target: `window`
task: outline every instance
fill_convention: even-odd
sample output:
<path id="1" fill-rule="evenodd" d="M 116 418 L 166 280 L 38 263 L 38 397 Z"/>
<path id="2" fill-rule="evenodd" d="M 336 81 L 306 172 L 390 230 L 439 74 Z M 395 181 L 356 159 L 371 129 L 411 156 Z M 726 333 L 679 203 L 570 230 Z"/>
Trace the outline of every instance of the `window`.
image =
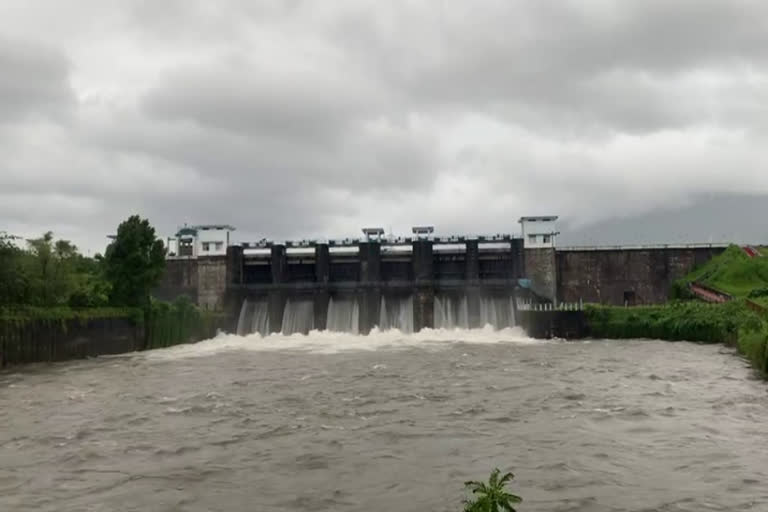
<path id="1" fill-rule="evenodd" d="M 543 238 L 543 243 L 545 244 L 549 244 L 551 240 L 551 237 L 548 235 L 544 235 Z"/>
<path id="2" fill-rule="evenodd" d="M 528 241 L 531 243 L 536 243 L 537 241 L 536 235 L 529 235 L 528 237 Z"/>
<path id="3" fill-rule="evenodd" d="M 223 242 L 216 242 L 215 245 L 215 250 L 219 251 L 223 249 Z"/>
<path id="4" fill-rule="evenodd" d="M 208 252 L 210 249 L 210 243 L 206 242 L 202 243 L 202 251 L 204 252 Z"/>

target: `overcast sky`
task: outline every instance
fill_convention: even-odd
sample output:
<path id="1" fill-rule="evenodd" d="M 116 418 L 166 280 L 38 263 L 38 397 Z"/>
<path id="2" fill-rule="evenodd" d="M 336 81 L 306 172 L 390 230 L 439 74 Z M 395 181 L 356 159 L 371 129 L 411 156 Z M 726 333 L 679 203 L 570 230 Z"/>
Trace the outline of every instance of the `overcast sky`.
<path id="1" fill-rule="evenodd" d="M 362 226 L 378 225 L 402 234 L 415 224 L 434 224 L 440 233 L 517 232 L 519 215 L 559 214 L 568 229 L 591 241 L 590 226 L 627 222 L 670 210 L 659 222 L 660 237 L 670 236 L 667 223 L 696 223 L 696 217 L 675 216 L 675 211 L 697 205 L 717 213 L 719 195 L 747 194 L 768 206 L 768 2 L 761 0 L 553 0 L 313 1 L 291 0 L 3 0 L 0 4 L 0 229 L 29 237 L 49 229 L 88 250 L 100 250 L 119 221 L 136 212 L 147 217 L 166 236 L 182 223 L 234 223 L 240 239 L 355 236 Z M 758 218 L 733 216 L 708 234 L 727 237 L 732 228 L 762 234 L 768 209 Z M 673 237 L 708 236 L 683 224 Z"/>

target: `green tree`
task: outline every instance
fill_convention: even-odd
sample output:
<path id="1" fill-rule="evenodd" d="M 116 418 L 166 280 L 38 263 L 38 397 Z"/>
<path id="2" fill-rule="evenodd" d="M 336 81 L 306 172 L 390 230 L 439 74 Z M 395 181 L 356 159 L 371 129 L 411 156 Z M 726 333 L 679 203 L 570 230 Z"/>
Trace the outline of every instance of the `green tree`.
<path id="1" fill-rule="evenodd" d="M 165 248 L 162 241 L 157 239 L 155 230 L 147 220 L 134 215 L 119 225 L 115 239 L 107 248 L 104 258 L 105 277 L 111 286 L 110 299 L 113 304 L 124 306 L 138 306 L 147 307 L 150 302 L 150 293 L 153 287 L 157 285 L 162 276 L 165 266 Z"/>
<path id="2" fill-rule="evenodd" d="M 94 258 L 86 257 L 79 255 L 74 262 L 74 270 L 76 278 L 75 289 L 69 298 L 69 306 L 74 308 L 95 307 L 100 307 L 108 305 L 111 290 L 111 286 L 104 277 L 104 267 L 102 255 L 98 254 Z"/>
<path id="3" fill-rule="evenodd" d="M 21 304 L 27 301 L 29 288 L 29 281 L 24 262 L 24 251 L 14 242 L 19 238 L 0 230 L 0 306 L 4 306 Z"/>
<path id="4" fill-rule="evenodd" d="M 506 492 L 505 487 L 515 476 L 511 473 L 507 473 L 499 478 L 500 471 L 497 467 L 491 474 L 488 483 L 476 481 L 469 481 L 465 483 L 465 487 L 473 494 L 473 500 L 467 500 L 465 504 L 465 512 L 514 512 L 517 510 L 512 506 L 522 502 L 522 498 L 516 495 Z"/>
<path id="5" fill-rule="evenodd" d="M 26 261 L 29 272 L 31 291 L 31 302 L 43 306 L 53 306 L 66 304 L 70 296 L 77 287 L 78 277 L 75 272 L 75 264 L 81 257 L 77 251 L 77 247 L 68 240 L 54 240 L 53 233 L 49 231 L 39 238 L 27 240 L 28 249 Z"/>

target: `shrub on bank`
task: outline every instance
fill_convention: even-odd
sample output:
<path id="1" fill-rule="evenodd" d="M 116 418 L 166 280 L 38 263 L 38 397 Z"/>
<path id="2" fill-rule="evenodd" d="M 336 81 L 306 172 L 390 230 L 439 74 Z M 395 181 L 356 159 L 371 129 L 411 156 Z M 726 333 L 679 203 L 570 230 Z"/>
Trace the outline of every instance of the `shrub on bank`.
<path id="1" fill-rule="evenodd" d="M 159 301 L 152 301 L 147 313 L 147 340 L 146 349 L 158 348 L 196 341 L 214 336 L 220 323 L 221 318 L 220 314 L 203 310 L 197 307 L 187 298 L 183 296 L 171 303 Z"/>
<path id="2" fill-rule="evenodd" d="M 723 304 L 710 304 L 695 302 L 674 302 L 661 306 L 618 307 L 590 305 L 585 308 L 585 315 L 591 336 L 599 338 L 614 338 L 618 339 L 639 338 L 651 338 L 672 341 L 689 341 L 705 343 L 726 343 L 737 347 L 750 361 L 757 370 L 764 374 L 768 368 L 767 351 L 768 341 L 768 325 L 762 316 L 746 307 L 744 301 L 733 301 Z"/>
<path id="3" fill-rule="evenodd" d="M 734 342 L 739 329 L 760 330 L 763 322 L 759 316 L 745 307 L 743 303 L 736 301 L 723 304 L 709 304 L 694 302 L 675 302 L 659 306 L 617 307 L 590 305 L 586 307 L 585 312 L 591 334 L 596 337 L 617 338 L 655 338 L 673 341 L 681 340 L 696 341 L 706 343 Z"/>
<path id="4" fill-rule="evenodd" d="M 768 328 L 764 327 L 762 329 L 756 330 L 740 330 L 737 343 L 739 351 L 751 362 L 753 366 L 764 378 L 768 376 Z"/>
<path id="5" fill-rule="evenodd" d="M 140 308 L 118 307 L 74 308 L 64 306 L 58 307 L 17 306 L 13 307 L 0 308 L 0 322 L 13 322 L 19 324 L 23 324 L 31 322 L 79 320 L 84 323 L 91 319 L 106 318 L 128 318 L 140 324 L 143 320 L 143 313 Z"/>
<path id="6" fill-rule="evenodd" d="M 147 309 L 137 308 L 86 308 L 78 309 L 66 307 L 47 308 L 26 306 L 10 308 L 0 308 L 0 365 L 53 361 L 102 354 L 104 350 L 114 346 L 113 342 L 106 343 L 102 349 L 99 345 L 104 334 L 108 337 L 113 326 L 119 330 L 126 322 L 113 323 L 109 320 L 125 320 L 136 327 L 134 342 L 129 345 L 121 345 L 121 350 L 126 351 L 156 348 L 197 341 L 215 336 L 218 326 L 223 324 L 221 314 L 201 310 L 185 299 L 172 303 L 154 302 Z M 94 336 L 86 336 L 82 342 L 65 341 L 72 328 L 84 328 Z"/>

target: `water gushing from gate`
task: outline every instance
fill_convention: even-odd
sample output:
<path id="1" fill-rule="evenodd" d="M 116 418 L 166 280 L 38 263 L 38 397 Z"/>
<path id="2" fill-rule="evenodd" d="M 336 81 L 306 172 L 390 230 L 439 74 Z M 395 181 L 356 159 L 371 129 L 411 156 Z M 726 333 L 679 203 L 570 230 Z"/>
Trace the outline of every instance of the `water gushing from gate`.
<path id="1" fill-rule="evenodd" d="M 359 308 L 358 301 L 353 298 L 345 299 L 335 298 L 331 297 L 328 306 L 326 329 L 330 331 L 344 332 L 356 334 L 359 333 Z"/>
<path id="2" fill-rule="evenodd" d="M 381 301 L 378 327 L 381 330 L 397 329 L 405 333 L 412 333 L 414 328 L 413 296 L 401 297 L 386 297 L 382 296 Z"/>

